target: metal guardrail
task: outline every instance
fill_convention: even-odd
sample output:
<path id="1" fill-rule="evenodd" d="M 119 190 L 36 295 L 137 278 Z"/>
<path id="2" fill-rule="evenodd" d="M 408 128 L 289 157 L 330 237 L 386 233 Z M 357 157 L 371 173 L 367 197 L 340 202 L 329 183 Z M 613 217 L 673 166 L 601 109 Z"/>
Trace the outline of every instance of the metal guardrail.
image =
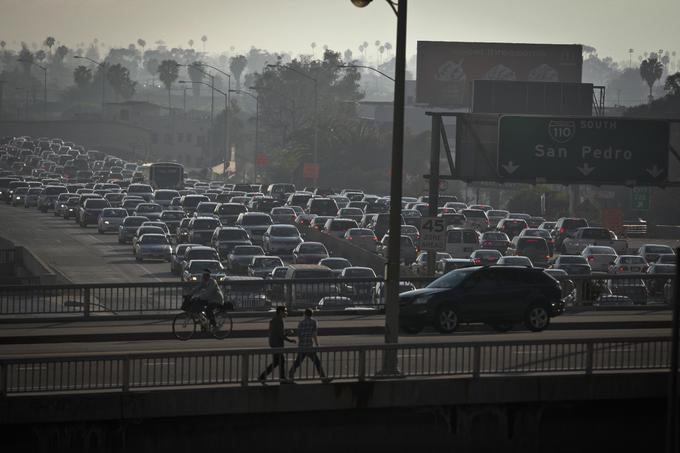
<path id="1" fill-rule="evenodd" d="M 176 312 L 181 309 L 183 295 L 188 293 L 195 285 L 179 282 L 139 283 L 27 286 L 0 286 L 0 316 L 43 315 L 74 315 L 86 318 L 95 315 L 109 314 L 120 315 L 147 315 L 151 316 Z M 280 305 L 286 305 L 292 310 L 318 306 L 319 301 L 325 296 L 338 296 L 346 299 L 335 298 L 338 305 L 323 307 L 331 310 L 358 307 L 384 308 L 384 291 L 380 290 L 384 282 L 382 278 L 358 279 L 229 280 L 221 284 L 226 300 L 231 301 L 236 311 L 265 311 Z M 560 279 L 565 300 L 574 305 L 639 305 L 649 303 L 667 303 L 672 292 L 670 283 L 675 279 L 674 274 L 594 274 L 586 276 L 571 276 Z M 417 288 L 425 285 L 433 279 L 418 277 L 405 277 L 401 279 L 411 283 Z"/>
<path id="2" fill-rule="evenodd" d="M 593 339 L 539 341 L 471 342 L 325 347 L 309 350 L 317 353 L 327 376 L 336 380 L 361 381 L 387 377 L 380 373 L 385 354 L 396 354 L 402 374 L 398 377 L 415 378 L 467 376 L 473 378 L 502 375 L 533 375 L 545 373 L 588 374 L 600 372 L 620 372 L 638 370 L 667 370 L 670 363 L 670 337 L 647 337 L 649 338 Z M 239 385 L 245 387 L 258 382 L 258 377 L 271 360 L 273 353 L 285 354 L 289 368 L 298 348 L 266 349 L 172 352 L 29 358 L 0 360 L 0 395 L 53 392 L 128 391 L 139 389 L 223 385 Z M 311 381 L 320 379 L 311 361 L 307 359 L 297 371 L 295 381 Z"/>
<path id="3" fill-rule="evenodd" d="M 178 282 L 158 283 L 133 283 L 33 286 L 0 286 L 0 316 L 8 315 L 63 314 L 79 314 L 86 318 L 95 314 L 137 315 L 170 313 L 180 310 L 184 295 L 190 293 L 196 284 Z M 317 306 L 321 298 L 328 296 L 339 296 L 348 298 L 336 301 L 347 303 L 351 306 L 362 306 L 381 307 L 385 301 L 377 290 L 385 281 L 379 278 L 357 279 L 229 280 L 221 284 L 226 301 L 231 301 L 236 311 L 263 311 L 279 305 L 287 305 L 291 310 Z M 413 279 L 417 287 L 432 279 Z"/>

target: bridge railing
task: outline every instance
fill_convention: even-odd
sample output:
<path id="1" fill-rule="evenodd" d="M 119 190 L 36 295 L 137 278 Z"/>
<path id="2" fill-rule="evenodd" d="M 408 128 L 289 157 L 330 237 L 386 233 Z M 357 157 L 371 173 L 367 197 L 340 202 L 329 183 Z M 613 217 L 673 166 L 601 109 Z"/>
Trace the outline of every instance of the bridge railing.
<path id="1" fill-rule="evenodd" d="M 317 354 L 328 377 L 345 381 L 360 381 L 393 377 L 416 378 L 464 376 L 474 378 L 503 375 L 572 374 L 585 375 L 602 372 L 651 371 L 667 370 L 670 365 L 670 337 L 642 337 L 642 338 L 514 341 L 494 342 L 471 342 L 323 347 L 308 350 Z M 128 354 L 53 356 L 0 360 L 0 395 L 54 392 L 128 391 L 140 389 L 184 388 L 194 386 L 229 385 L 249 386 L 258 383 L 258 377 L 271 361 L 273 352 L 282 354 L 287 358 L 286 377 L 298 348 L 278 349 L 219 350 Z M 296 373 L 295 381 L 313 381 L 321 379 L 311 361 L 306 359 Z M 389 353 L 396 354 L 401 375 L 386 375 L 382 373 L 384 359 Z M 279 371 L 275 369 L 269 380 L 277 379 Z"/>
<path id="2" fill-rule="evenodd" d="M 123 283 L 109 284 L 0 286 L 0 320 L 4 317 L 13 318 L 24 315 L 73 315 L 85 318 L 96 315 L 144 315 L 155 316 L 177 312 L 181 308 L 184 294 L 190 294 L 196 284 L 177 282 Z M 312 307 L 323 310 L 340 310 L 357 307 L 379 309 L 385 307 L 385 281 L 381 278 L 343 279 L 271 279 L 261 280 L 241 279 L 237 277 L 220 283 L 226 299 L 232 303 L 236 311 L 265 311 L 280 305 L 287 305 L 291 310 Z M 644 305 L 648 303 L 668 303 L 672 294 L 671 283 L 675 278 L 674 274 L 594 274 L 586 276 L 571 276 L 560 279 L 565 301 L 574 305 Z M 420 288 L 433 279 L 418 277 L 403 277 L 402 291 L 411 287 Z M 328 298 L 323 305 L 318 304 L 322 298 Z"/>

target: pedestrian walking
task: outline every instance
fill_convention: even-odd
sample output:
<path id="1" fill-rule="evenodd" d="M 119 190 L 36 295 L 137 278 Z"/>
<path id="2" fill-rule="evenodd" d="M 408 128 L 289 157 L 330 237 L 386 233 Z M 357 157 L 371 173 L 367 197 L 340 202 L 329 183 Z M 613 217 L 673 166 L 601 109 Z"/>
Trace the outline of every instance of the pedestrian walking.
<path id="1" fill-rule="evenodd" d="M 309 350 L 314 346 L 318 347 L 318 322 L 312 316 L 312 310 L 308 308 L 304 313 L 304 318 L 298 323 L 298 339 L 299 351 L 288 376 L 289 380 L 293 381 L 295 372 L 305 358 L 311 359 L 315 367 L 321 378 L 322 382 L 327 383 L 333 379 L 327 377 L 324 371 L 320 360 L 316 352 Z"/>
<path id="2" fill-rule="evenodd" d="M 269 326 L 269 345 L 273 348 L 282 348 L 285 341 L 295 343 L 296 341 L 288 337 L 285 330 L 284 320 L 287 316 L 287 308 L 284 306 L 278 306 L 275 315 L 271 320 Z M 279 369 L 280 381 L 286 382 L 286 378 L 285 374 L 286 368 L 286 361 L 285 354 L 277 352 L 272 354 L 273 360 L 260 375 L 257 379 L 265 386 L 266 378 L 277 366 Z"/>

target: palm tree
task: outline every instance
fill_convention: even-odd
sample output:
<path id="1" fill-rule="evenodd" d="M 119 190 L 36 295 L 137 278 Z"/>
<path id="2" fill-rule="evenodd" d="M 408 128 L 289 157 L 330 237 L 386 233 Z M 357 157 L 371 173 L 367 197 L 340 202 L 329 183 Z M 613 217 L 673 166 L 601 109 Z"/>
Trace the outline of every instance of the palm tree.
<path id="1" fill-rule="evenodd" d="M 312 42 L 310 45 L 310 46 L 312 49 L 312 58 L 315 58 L 315 49 L 317 45 L 316 42 Z"/>
<path id="2" fill-rule="evenodd" d="M 246 57 L 242 55 L 238 55 L 230 59 L 230 63 L 229 68 L 235 79 L 237 89 L 240 89 L 240 82 L 241 76 L 244 70 L 247 65 L 247 61 Z"/>
<path id="3" fill-rule="evenodd" d="M 0 41 L 0 47 L 3 51 L 5 49 L 7 42 L 3 40 L 4 41 Z"/>
<path id="4" fill-rule="evenodd" d="M 189 47 L 193 49 L 194 44 L 194 40 L 192 39 L 191 39 L 188 41 L 188 45 L 191 46 Z"/>
<path id="5" fill-rule="evenodd" d="M 87 68 L 86 66 L 80 65 L 74 69 L 73 75 L 75 84 L 80 88 L 83 89 L 85 88 L 91 83 L 93 74 L 91 69 Z"/>
<path id="6" fill-rule="evenodd" d="M 660 79 L 663 73 L 663 64 L 655 58 L 649 58 L 642 61 L 640 67 L 640 74 L 643 80 L 648 84 L 649 88 L 649 103 L 653 100 L 652 90 L 654 85 L 656 81 Z"/>
<path id="7" fill-rule="evenodd" d="M 388 57 L 389 58 L 391 54 L 390 50 L 391 52 L 392 47 L 391 43 L 387 42 L 385 42 L 384 45 L 385 50 L 387 51 Z"/>
<path id="8" fill-rule="evenodd" d="M 204 77 L 204 72 L 202 68 L 203 64 L 199 61 L 195 61 L 190 64 L 187 68 L 187 70 L 189 77 L 192 82 L 192 92 L 195 97 L 198 97 L 200 94 L 200 88 L 201 84 L 196 82 L 202 82 Z"/>
<path id="9" fill-rule="evenodd" d="M 40 49 L 35 54 L 35 58 L 40 62 L 42 62 L 46 57 L 46 53 L 44 50 Z"/>
<path id="10" fill-rule="evenodd" d="M 52 47 L 53 47 L 56 41 L 54 37 L 50 36 L 49 36 L 45 39 L 44 44 L 49 48 L 50 56 L 51 56 L 52 51 Z"/>
<path id="11" fill-rule="evenodd" d="M 171 112 L 172 107 L 171 104 L 171 88 L 173 83 L 178 77 L 178 63 L 173 60 L 163 60 L 158 67 L 159 78 L 164 85 L 168 92 L 168 97 L 169 101 L 168 105 Z"/>
<path id="12" fill-rule="evenodd" d="M 208 39 L 206 35 L 203 35 L 201 38 L 201 40 L 203 44 L 203 51 L 205 54 L 205 48 L 207 40 Z"/>

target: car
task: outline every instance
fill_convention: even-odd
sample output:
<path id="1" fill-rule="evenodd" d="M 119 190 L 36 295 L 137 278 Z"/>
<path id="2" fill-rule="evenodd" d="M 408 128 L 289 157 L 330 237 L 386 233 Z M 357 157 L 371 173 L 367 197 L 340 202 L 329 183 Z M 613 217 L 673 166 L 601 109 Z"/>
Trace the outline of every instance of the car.
<path id="1" fill-rule="evenodd" d="M 248 208 L 242 204 L 238 203 L 218 203 L 213 211 L 213 215 L 217 217 L 221 222 L 223 226 L 233 226 L 241 213 L 248 212 Z"/>
<path id="2" fill-rule="evenodd" d="M 339 276 L 345 268 L 352 266 L 351 262 L 345 258 L 339 257 L 330 257 L 322 259 L 318 263 L 319 265 L 328 267 L 332 272 L 335 277 Z"/>
<path id="3" fill-rule="evenodd" d="M 554 240 L 551 235 L 549 231 L 543 229 L 537 228 L 528 228 L 520 231 L 519 237 L 540 237 L 546 240 L 548 247 L 549 255 L 553 257 L 554 251 Z"/>
<path id="4" fill-rule="evenodd" d="M 495 227 L 501 219 L 508 218 L 509 214 L 510 214 L 509 211 L 503 210 L 490 210 L 486 213 L 489 220 L 489 225 Z"/>
<path id="5" fill-rule="evenodd" d="M 428 251 L 423 251 L 418 254 L 415 260 L 411 265 L 411 269 L 416 275 L 421 276 L 426 276 L 430 275 L 428 268 Z M 436 252 L 435 257 L 435 270 L 439 267 L 439 263 L 443 260 L 452 259 L 451 255 L 447 253 L 443 252 Z"/>
<path id="6" fill-rule="evenodd" d="M 588 227 L 584 228 L 579 228 L 568 237 L 563 239 L 561 246 L 559 249 L 562 254 L 580 254 L 583 250 L 589 246 L 602 246 L 614 248 L 616 254 L 622 254 L 627 252 L 628 244 L 627 240 L 618 239 L 614 233 L 604 228 L 594 227 Z"/>
<path id="7" fill-rule="evenodd" d="M 552 233 L 557 222 L 547 221 L 542 223 L 538 226 L 538 229 L 544 230 L 548 231 L 551 235 L 552 237 Z"/>
<path id="8" fill-rule="evenodd" d="M 489 229 L 489 220 L 487 216 L 486 212 L 480 209 L 464 209 L 459 212 L 464 215 L 466 219 L 464 227 L 466 228 L 473 229 L 480 232 L 483 232 Z"/>
<path id="9" fill-rule="evenodd" d="M 345 232 L 344 240 L 351 241 L 352 245 L 353 244 L 360 247 L 372 252 L 375 252 L 378 243 L 378 239 L 372 230 L 367 228 L 351 228 Z"/>
<path id="10" fill-rule="evenodd" d="M 356 223 L 360 222 L 362 218 L 364 213 L 360 208 L 352 207 L 345 207 L 338 210 L 338 218 L 349 219 L 354 220 Z"/>
<path id="11" fill-rule="evenodd" d="M 549 263 L 550 257 L 548 243 L 544 238 L 532 236 L 515 236 L 511 242 L 510 246 L 507 250 L 507 255 L 518 256 L 524 256 L 530 259 L 533 264 L 537 267 L 547 267 Z"/>
<path id="12" fill-rule="evenodd" d="M 387 288 L 384 282 L 377 282 L 374 286 L 372 301 L 373 305 L 385 305 L 386 292 Z M 398 286 L 398 290 L 399 294 L 406 292 L 416 290 L 415 286 L 412 282 L 404 280 L 400 280 Z"/>
<path id="13" fill-rule="evenodd" d="M 330 256 L 324 244 L 317 242 L 302 242 L 293 251 L 293 262 L 296 264 L 316 264 L 321 260 Z"/>
<path id="14" fill-rule="evenodd" d="M 104 198 L 110 203 L 111 207 L 115 207 L 117 208 L 122 207 L 122 203 L 125 196 L 125 194 L 121 193 L 115 193 L 109 192 L 105 194 L 104 193 Z"/>
<path id="15" fill-rule="evenodd" d="M 108 231 L 113 231 L 117 232 L 124 219 L 127 217 L 127 210 L 120 208 L 104 208 L 98 218 L 98 231 L 101 235 Z"/>
<path id="16" fill-rule="evenodd" d="M 336 237 L 340 238 L 344 237 L 346 231 L 352 228 L 358 228 L 358 225 L 356 221 L 351 219 L 337 218 L 331 218 L 326 221 L 321 231 L 326 234 Z"/>
<path id="17" fill-rule="evenodd" d="M 551 266 L 552 269 L 562 269 L 569 275 L 591 275 L 591 268 L 586 258 L 579 255 L 561 255 L 556 258 Z"/>
<path id="18" fill-rule="evenodd" d="M 464 228 L 466 222 L 466 218 L 464 214 L 460 213 L 439 213 L 437 216 L 442 218 L 444 221 L 447 229 L 450 227 Z"/>
<path id="19" fill-rule="evenodd" d="M 437 263 L 437 267 L 436 274 L 442 275 L 454 270 L 464 268 L 477 266 L 471 259 L 455 258 L 448 258 L 442 260 Z"/>
<path id="20" fill-rule="evenodd" d="M 219 219 L 212 217 L 192 217 L 187 226 L 188 232 L 188 241 L 194 243 L 199 243 L 205 245 L 210 244 L 215 230 L 221 226 Z"/>
<path id="21" fill-rule="evenodd" d="M 525 256 L 503 256 L 495 263 L 500 266 L 511 266 L 530 267 L 530 268 L 534 267 L 533 264 L 529 258 Z"/>
<path id="22" fill-rule="evenodd" d="M 234 247 L 240 245 L 253 245 L 246 231 L 239 227 L 227 226 L 229 227 L 222 226 L 214 230 L 211 241 L 211 246 L 217 250 L 221 258 L 225 260 Z"/>
<path id="23" fill-rule="evenodd" d="M 128 214 L 128 215 L 133 216 L 138 205 L 144 203 L 144 200 L 141 198 L 135 198 L 125 197 L 121 203 L 121 207 L 127 210 Z"/>
<path id="24" fill-rule="evenodd" d="M 154 191 L 153 198 L 155 202 L 160 205 L 164 208 L 168 207 L 173 199 L 180 196 L 178 190 L 166 189 L 158 189 Z"/>
<path id="25" fill-rule="evenodd" d="M 335 217 L 327 216 L 322 216 L 311 214 L 305 214 L 300 216 L 296 219 L 296 223 L 305 224 L 297 221 L 306 216 L 308 217 L 308 223 L 310 228 L 318 231 L 322 231 L 327 221 L 332 219 Z"/>
<path id="26" fill-rule="evenodd" d="M 497 231 L 505 233 L 509 238 L 514 239 L 514 237 L 519 235 L 524 229 L 528 228 L 528 225 L 526 221 L 522 219 L 510 218 L 504 218 L 499 221 L 496 227 Z"/>
<path id="27" fill-rule="evenodd" d="M 11 198 L 11 206 L 15 207 L 19 205 L 24 205 L 26 196 L 28 191 L 29 191 L 29 187 L 18 187 L 14 189 Z"/>
<path id="28" fill-rule="evenodd" d="M 140 236 L 135 243 L 135 260 L 142 263 L 145 259 L 158 259 L 170 262 L 171 258 L 171 247 L 166 235 L 164 234 L 145 233 Z"/>
<path id="29" fill-rule="evenodd" d="M 415 260 L 419 250 L 414 244 L 411 238 L 405 235 L 401 235 L 400 240 L 400 262 L 403 262 L 406 266 L 410 266 Z M 377 254 L 388 260 L 389 258 L 389 235 L 385 234 L 377 247 Z"/>
<path id="30" fill-rule="evenodd" d="M 272 219 L 275 224 L 289 224 L 294 225 L 297 215 L 294 209 L 290 207 L 273 207 L 269 213 Z"/>
<path id="31" fill-rule="evenodd" d="M 170 264 L 171 272 L 175 274 L 180 274 L 181 270 L 181 263 L 187 250 L 192 247 L 200 246 L 200 244 L 185 243 L 177 245 L 173 250 L 171 256 Z"/>
<path id="32" fill-rule="evenodd" d="M 98 222 L 99 217 L 105 208 L 109 208 L 110 206 L 109 202 L 102 198 L 93 198 L 85 200 L 78 212 L 78 222 L 81 227 L 87 227 L 91 223 L 93 224 Z"/>
<path id="33" fill-rule="evenodd" d="M 138 196 L 142 198 L 147 202 L 151 202 L 153 200 L 154 192 L 150 185 L 145 184 L 133 183 L 135 184 L 130 184 L 127 188 L 128 195 L 133 195 Z"/>
<path id="34" fill-rule="evenodd" d="M 376 277 L 374 270 L 368 267 L 352 266 L 343 269 L 338 278 L 344 280 L 339 285 L 340 296 L 351 297 L 355 302 L 359 301 L 368 302 L 371 300 Z M 370 281 L 357 281 L 363 279 Z"/>
<path id="35" fill-rule="evenodd" d="M 329 268 L 315 264 L 292 264 L 288 266 L 285 280 L 292 280 L 292 282 L 284 286 L 284 300 L 290 300 L 295 301 L 296 307 L 315 307 L 320 299 L 326 296 L 335 296 L 339 295 L 338 286 L 336 282 L 337 279 Z M 317 280 L 311 283 L 307 280 Z"/>
<path id="36" fill-rule="evenodd" d="M 126 243 L 132 240 L 137 230 L 144 222 L 148 221 L 148 218 L 141 216 L 126 216 L 123 220 L 118 230 L 118 242 L 122 244 Z"/>
<path id="37" fill-rule="evenodd" d="M 652 263 L 646 271 L 648 275 L 653 276 L 659 274 L 676 274 L 677 258 L 675 254 L 661 254 L 655 262 Z M 657 277 L 646 280 L 646 281 L 650 296 L 654 296 L 659 293 L 663 292 L 665 284 L 672 281 L 672 279 L 667 277 Z"/>
<path id="38" fill-rule="evenodd" d="M 176 231 L 177 238 L 177 242 L 180 243 L 188 242 L 189 238 L 189 232 L 188 228 L 189 224 L 193 218 L 183 217 L 180 221 Z"/>
<path id="39" fill-rule="evenodd" d="M 446 234 L 446 247 L 445 251 L 453 257 L 459 258 L 461 257 L 468 258 L 471 253 L 480 247 L 480 240 L 479 235 L 476 231 L 471 229 L 455 228 L 448 227 Z"/>
<path id="40" fill-rule="evenodd" d="M 182 196 L 180 201 L 180 205 L 187 215 L 188 216 L 192 216 L 196 209 L 199 203 L 204 202 L 210 202 L 210 200 L 207 196 L 199 194 L 188 194 Z"/>
<path id="41" fill-rule="evenodd" d="M 502 257 L 501 253 L 496 250 L 488 249 L 479 249 L 472 252 L 469 257 L 476 265 L 481 266 L 489 266 L 495 264 Z"/>
<path id="42" fill-rule="evenodd" d="M 265 278 L 271 274 L 275 268 L 283 266 L 283 261 L 279 257 L 275 256 L 257 255 L 259 256 L 253 256 L 249 265 L 248 266 L 248 274 L 249 276 Z"/>
<path id="43" fill-rule="evenodd" d="M 556 222 L 552 234 L 555 239 L 555 249 L 561 251 L 564 239 L 571 237 L 580 228 L 586 228 L 590 226 L 585 218 L 571 218 L 561 217 Z"/>
<path id="44" fill-rule="evenodd" d="M 185 217 L 183 211 L 169 210 L 163 210 L 159 218 L 159 221 L 164 223 L 168 226 L 169 233 L 174 235 L 177 234 L 177 231 L 182 219 Z"/>
<path id="45" fill-rule="evenodd" d="M 145 234 L 157 234 L 161 235 L 166 236 L 166 232 L 162 227 L 152 225 L 144 226 L 145 221 L 143 224 L 138 227 L 133 236 L 131 241 L 132 245 L 132 249 L 133 255 L 136 251 L 136 244 L 141 236 Z"/>
<path id="46" fill-rule="evenodd" d="M 480 239 L 481 247 L 485 249 L 494 249 L 498 251 L 502 254 L 505 254 L 510 244 L 510 241 L 508 237 L 505 233 L 496 231 L 490 231 L 482 234 Z"/>
<path id="47" fill-rule="evenodd" d="M 401 234 L 410 237 L 415 246 L 418 247 L 420 243 L 420 233 L 417 227 L 410 225 L 400 225 Z M 388 229 L 387 235 L 389 235 L 389 231 Z"/>
<path id="48" fill-rule="evenodd" d="M 354 306 L 354 302 L 350 297 L 340 296 L 326 296 L 321 298 L 316 307 L 316 309 L 322 311 L 345 310 Z"/>
<path id="49" fill-rule="evenodd" d="M 38 200 L 39 195 L 42 193 L 43 189 L 42 187 L 30 187 L 24 196 L 24 208 L 28 208 L 30 207 L 37 206 Z"/>
<path id="50" fill-rule="evenodd" d="M 587 259 L 592 271 L 597 272 L 608 272 L 610 267 L 615 261 L 618 255 L 613 248 L 605 246 L 589 246 L 582 250 L 581 256 L 583 256 Z"/>
<path id="51" fill-rule="evenodd" d="M 399 323 L 403 330 L 410 333 L 417 333 L 428 325 L 433 325 L 435 329 L 442 333 L 453 333 L 461 323 L 470 323 L 479 322 L 488 324 L 497 331 L 506 331 L 522 321 L 529 330 L 536 332 L 544 330 L 549 326 L 551 318 L 560 314 L 563 309 L 560 284 L 553 278 L 537 269 L 513 267 L 491 266 L 487 267 L 473 267 L 452 271 L 438 278 L 424 288 L 400 294 L 399 298 L 400 312 Z"/>
<path id="52" fill-rule="evenodd" d="M 195 210 L 192 215 L 194 217 L 210 217 L 219 218 L 219 215 L 215 215 L 215 211 L 219 203 L 210 201 L 208 202 L 201 202 L 197 205 Z"/>
<path id="53" fill-rule="evenodd" d="M 182 259 L 177 261 L 179 261 L 177 266 L 180 276 L 184 271 L 189 262 L 193 260 L 208 260 L 221 261 L 218 252 L 214 248 L 200 245 L 196 246 L 191 246 L 186 249 Z"/>
<path id="54" fill-rule="evenodd" d="M 281 254 L 290 255 L 297 246 L 303 242 L 301 235 L 296 226 L 285 224 L 276 224 L 268 226 L 268 228 L 262 236 L 262 246 L 267 254 Z"/>
<path id="55" fill-rule="evenodd" d="M 139 203 L 134 210 L 133 215 L 139 216 L 143 216 L 147 217 L 151 220 L 158 220 L 162 214 L 163 208 L 162 206 L 156 203 Z"/>
<path id="56" fill-rule="evenodd" d="M 227 256 L 227 266 L 230 271 L 235 274 L 242 273 L 246 273 L 253 257 L 258 256 L 265 255 L 262 247 L 255 245 L 238 245 L 233 248 L 231 252 Z"/>
<path id="57" fill-rule="evenodd" d="M 240 214 L 234 225 L 242 228 L 247 231 L 251 241 L 255 244 L 261 244 L 263 239 L 263 235 L 273 223 L 271 216 L 269 214 L 258 212 L 246 212 Z"/>
<path id="58" fill-rule="evenodd" d="M 454 213 L 459 212 L 463 210 L 468 209 L 468 205 L 466 203 L 460 202 L 446 202 L 443 206 L 442 212 L 447 213 Z"/>
<path id="59" fill-rule="evenodd" d="M 71 193 L 64 193 L 60 195 L 55 203 L 54 216 L 57 217 L 64 217 L 64 210 L 68 210 L 67 203 L 68 199 L 79 199 L 78 195 Z"/>
<path id="60" fill-rule="evenodd" d="M 210 271 L 212 277 L 216 279 L 219 282 L 223 282 L 226 278 L 226 273 L 221 263 L 217 260 L 199 259 L 189 260 L 182 273 L 182 281 L 187 282 L 197 282 L 201 279 L 202 275 L 206 270 Z"/>
<path id="61" fill-rule="evenodd" d="M 338 211 L 338 207 L 336 201 L 330 198 L 326 198 L 320 197 L 318 198 L 312 198 L 308 200 L 305 211 L 310 214 L 313 214 L 321 216 L 329 216 L 333 217 L 337 215 Z"/>
<path id="62" fill-rule="evenodd" d="M 670 246 L 658 244 L 644 244 L 638 249 L 636 254 L 645 258 L 648 263 L 652 263 L 656 261 L 660 255 L 669 254 L 674 254 L 674 250 Z"/>
<path id="63" fill-rule="evenodd" d="M 58 185 L 46 185 L 40 193 L 37 200 L 37 208 L 43 212 L 47 212 L 48 209 L 52 209 L 55 207 L 55 203 L 59 195 L 63 193 L 67 193 L 68 189 L 64 186 Z"/>
<path id="64" fill-rule="evenodd" d="M 645 259 L 641 256 L 635 255 L 619 255 L 609 267 L 608 272 L 612 274 L 639 273 L 643 273 L 647 272 L 649 265 Z"/>
<path id="65" fill-rule="evenodd" d="M 613 278 L 607 281 L 607 287 L 613 296 L 624 296 L 630 299 L 634 304 L 641 305 L 646 305 L 648 300 L 648 294 L 647 287 L 642 279 L 638 278 L 615 279 Z"/>

